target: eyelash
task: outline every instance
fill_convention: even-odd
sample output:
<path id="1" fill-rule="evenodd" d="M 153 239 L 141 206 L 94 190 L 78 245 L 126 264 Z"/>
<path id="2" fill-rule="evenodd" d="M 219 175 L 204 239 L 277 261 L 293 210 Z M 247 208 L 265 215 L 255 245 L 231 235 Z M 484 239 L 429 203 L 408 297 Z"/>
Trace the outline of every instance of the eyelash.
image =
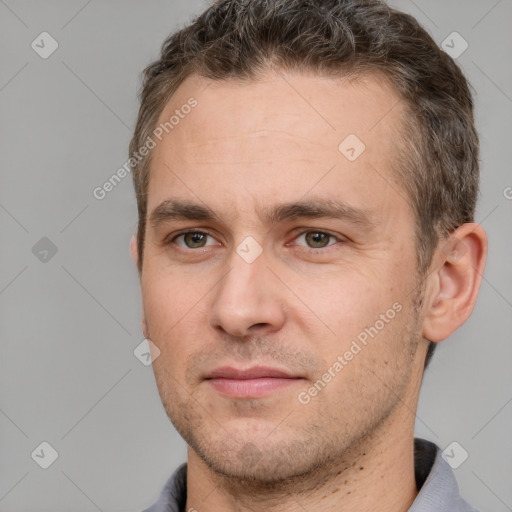
<path id="1" fill-rule="evenodd" d="M 297 246 L 305 250 L 315 253 L 321 251 L 325 252 L 325 250 L 336 245 L 339 242 L 345 242 L 346 240 L 328 232 L 320 230 L 308 229 L 297 234 L 294 239 L 295 240 L 302 236 L 310 233 L 321 234 L 325 235 L 337 241 L 334 243 L 330 243 L 323 247 L 317 248 L 301 245 Z M 214 238 L 208 231 L 192 230 L 181 232 L 175 235 L 171 238 L 165 241 L 166 245 L 176 244 L 176 240 L 188 234 L 202 234 Z M 205 249 L 210 246 L 206 246 L 195 248 L 177 246 L 181 249 L 193 251 L 201 249 Z"/>

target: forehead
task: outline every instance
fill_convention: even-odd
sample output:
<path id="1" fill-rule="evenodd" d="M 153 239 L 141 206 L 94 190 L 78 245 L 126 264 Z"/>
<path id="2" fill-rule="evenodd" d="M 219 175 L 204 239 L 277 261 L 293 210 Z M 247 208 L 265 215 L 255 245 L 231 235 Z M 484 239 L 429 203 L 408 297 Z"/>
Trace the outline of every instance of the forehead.
<path id="1" fill-rule="evenodd" d="M 197 75 L 191 75 L 182 83 L 162 111 L 158 123 L 164 123 L 184 107 L 192 96 L 199 103 L 186 123 L 179 122 L 172 130 L 174 135 L 182 134 L 191 143 L 202 143 L 205 135 L 213 136 L 220 135 L 244 135 L 239 131 L 250 132 L 272 128 L 285 127 L 290 136 L 297 138 L 304 137 L 303 142 L 319 142 L 315 139 L 327 137 L 326 143 L 336 142 L 344 132 L 357 132 L 363 138 L 369 136 L 372 131 L 383 133 L 391 127 L 398 129 L 400 115 L 403 109 L 403 104 L 388 79 L 381 74 L 375 73 L 353 77 L 330 78 L 311 73 L 268 72 L 257 80 L 233 80 L 213 81 Z M 297 121 L 292 126 L 289 121 Z"/>
<path id="2" fill-rule="evenodd" d="M 251 192 L 261 203 L 268 191 L 270 196 L 280 190 L 292 200 L 305 194 L 315 181 L 322 180 L 323 188 L 341 187 L 349 194 L 358 191 L 364 195 L 375 187 L 376 172 L 386 181 L 392 179 L 392 169 L 395 162 L 404 106 L 395 91 L 382 76 L 370 75 L 353 80 L 327 78 L 313 74 L 270 72 L 256 81 L 213 81 L 194 75 L 187 77 L 160 114 L 159 125 L 167 127 L 152 154 L 151 174 L 147 208 L 166 198 L 170 190 L 186 192 L 187 186 L 200 187 L 204 194 L 229 194 L 237 185 L 247 193 Z M 333 167 L 336 171 L 323 180 L 323 176 Z M 191 109 L 186 107 L 192 98 L 197 104 Z M 317 186 L 314 191 L 321 192 L 322 186 Z"/>

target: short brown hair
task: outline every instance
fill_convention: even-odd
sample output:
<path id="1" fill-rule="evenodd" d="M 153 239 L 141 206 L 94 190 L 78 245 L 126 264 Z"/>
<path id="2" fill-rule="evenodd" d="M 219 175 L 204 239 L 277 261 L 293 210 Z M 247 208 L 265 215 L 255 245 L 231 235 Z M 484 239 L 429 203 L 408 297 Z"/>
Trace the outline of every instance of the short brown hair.
<path id="1" fill-rule="evenodd" d="M 255 80 L 273 66 L 283 70 L 312 71 L 325 76 L 352 76 L 377 72 L 391 83 L 403 101 L 407 110 L 396 168 L 397 180 L 406 192 L 416 216 L 416 240 L 419 275 L 427 271 L 439 241 L 463 223 L 472 221 L 478 192 L 479 170 L 478 154 L 479 144 L 474 124 L 472 97 L 467 81 L 453 59 L 443 52 L 412 16 L 393 9 L 380 0 L 218 0 L 186 26 L 169 37 L 162 46 L 160 59 L 145 68 L 140 98 L 141 104 L 134 134 L 130 144 L 131 158 L 156 128 L 159 117 L 172 95 L 186 78 L 194 74 L 213 80 Z M 150 153 L 132 168 L 139 215 L 137 242 L 139 254 L 139 272 L 142 268 L 150 161 Z M 426 360 L 427 366 L 435 346 L 431 341 Z"/>

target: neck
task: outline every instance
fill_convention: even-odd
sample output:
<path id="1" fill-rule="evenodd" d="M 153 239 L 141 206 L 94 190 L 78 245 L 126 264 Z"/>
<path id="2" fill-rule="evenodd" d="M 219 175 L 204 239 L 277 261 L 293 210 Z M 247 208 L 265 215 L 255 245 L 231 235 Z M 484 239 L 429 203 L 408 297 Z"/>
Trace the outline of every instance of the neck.
<path id="1" fill-rule="evenodd" d="M 379 510 L 383 512 L 405 512 L 409 509 L 417 494 L 414 470 L 413 416 L 409 404 L 402 404 L 378 430 L 360 441 L 343 455 L 343 459 L 328 467 L 316 468 L 307 475 L 274 485 L 241 482 L 213 472 L 189 447 L 187 478 L 187 510 L 218 512 L 251 512 L 262 509 L 272 512 L 302 512 L 306 510 L 317 510 L 320 503 L 324 512 L 346 512 L 356 510 L 360 512 Z"/>

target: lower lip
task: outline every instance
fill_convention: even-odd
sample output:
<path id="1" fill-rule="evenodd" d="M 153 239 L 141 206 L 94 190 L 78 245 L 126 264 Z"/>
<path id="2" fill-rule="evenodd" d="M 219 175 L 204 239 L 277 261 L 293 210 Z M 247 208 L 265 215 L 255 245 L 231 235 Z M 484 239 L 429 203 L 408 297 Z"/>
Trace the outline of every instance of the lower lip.
<path id="1" fill-rule="evenodd" d="M 213 388 L 222 393 L 231 397 L 242 398 L 255 398 L 267 395 L 286 387 L 301 380 L 297 378 L 281 378 L 261 377 L 263 378 L 245 379 L 238 379 L 218 378 L 208 379 L 208 381 Z"/>

